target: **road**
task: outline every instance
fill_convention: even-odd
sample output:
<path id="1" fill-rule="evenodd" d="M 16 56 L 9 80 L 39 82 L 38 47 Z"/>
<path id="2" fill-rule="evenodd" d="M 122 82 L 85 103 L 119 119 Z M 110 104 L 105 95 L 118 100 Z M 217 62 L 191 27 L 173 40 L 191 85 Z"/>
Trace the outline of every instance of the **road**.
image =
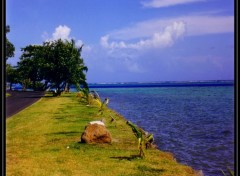
<path id="1" fill-rule="evenodd" d="M 41 98 L 44 94 L 44 92 L 38 91 L 25 91 L 27 92 L 21 91 L 6 91 L 12 95 L 8 97 L 6 97 L 6 118 L 10 117 L 15 114 L 19 112 L 32 104 Z"/>

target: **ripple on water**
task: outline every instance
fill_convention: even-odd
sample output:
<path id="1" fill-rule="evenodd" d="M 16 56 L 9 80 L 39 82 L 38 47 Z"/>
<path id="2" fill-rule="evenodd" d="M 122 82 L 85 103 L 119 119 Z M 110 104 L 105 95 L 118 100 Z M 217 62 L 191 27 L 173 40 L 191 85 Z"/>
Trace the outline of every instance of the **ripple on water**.
<path id="1" fill-rule="evenodd" d="M 233 87 L 226 87 L 189 87 L 151 88 L 105 89 L 101 89 L 101 97 L 109 97 L 111 101 L 109 106 L 124 116 L 124 117 L 140 126 L 145 130 L 154 134 L 155 141 L 159 149 L 173 153 L 177 160 L 182 163 L 192 166 L 195 170 L 202 170 L 205 175 L 215 176 L 222 175 L 221 169 L 226 171 L 226 167 L 233 169 L 234 163 L 234 108 Z"/>

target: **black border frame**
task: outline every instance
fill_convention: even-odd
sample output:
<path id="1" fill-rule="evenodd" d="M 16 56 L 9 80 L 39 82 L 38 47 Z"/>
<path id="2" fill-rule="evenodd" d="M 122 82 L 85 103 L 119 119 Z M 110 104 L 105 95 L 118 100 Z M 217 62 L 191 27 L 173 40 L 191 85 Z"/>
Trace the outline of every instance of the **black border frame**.
<path id="1" fill-rule="evenodd" d="M 1 3 L 2 11 L 1 9 L 2 14 L 1 19 L 2 28 L 1 33 L 1 57 L 2 55 L 1 62 L 1 123 L 1 133 L 1 154 L 2 164 L 1 168 L 2 170 L 2 174 L 0 175 L 6 175 L 6 147 L 5 149 L 6 143 L 6 117 L 5 119 L 6 114 L 5 110 L 6 104 L 5 105 L 6 100 L 5 91 L 6 93 L 5 80 L 5 70 L 6 66 L 5 53 L 5 47 L 6 38 L 5 40 L 6 35 L 5 31 L 6 21 L 6 0 L 2 0 Z M 238 166 L 239 168 L 238 157 L 239 153 L 238 152 L 238 129 L 238 119 L 239 115 L 238 100 L 239 94 L 238 84 L 239 80 L 238 75 L 238 0 L 234 0 L 234 65 L 234 91 L 235 101 L 234 105 L 235 125 L 234 123 L 235 131 L 235 162 L 234 175 L 238 175 Z"/>

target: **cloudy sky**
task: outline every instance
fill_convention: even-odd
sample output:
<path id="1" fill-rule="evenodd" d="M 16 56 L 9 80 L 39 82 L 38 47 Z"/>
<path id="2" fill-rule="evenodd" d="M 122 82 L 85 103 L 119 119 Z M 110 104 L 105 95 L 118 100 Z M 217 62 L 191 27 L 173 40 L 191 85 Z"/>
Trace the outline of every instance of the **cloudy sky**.
<path id="1" fill-rule="evenodd" d="M 6 24 L 10 26 L 10 33 L 7 34 L 8 39 L 16 46 L 15 57 L 8 59 L 8 63 L 14 65 L 18 62 L 21 55 L 21 48 L 31 44 L 41 44 L 45 41 L 50 40 L 54 40 L 60 38 L 69 40 L 74 38 L 78 46 L 84 45 L 82 55 L 85 63 L 88 67 L 87 82 L 121 82 L 176 81 L 209 80 L 230 80 L 234 79 L 234 0 L 117 0 L 6 0 Z"/>

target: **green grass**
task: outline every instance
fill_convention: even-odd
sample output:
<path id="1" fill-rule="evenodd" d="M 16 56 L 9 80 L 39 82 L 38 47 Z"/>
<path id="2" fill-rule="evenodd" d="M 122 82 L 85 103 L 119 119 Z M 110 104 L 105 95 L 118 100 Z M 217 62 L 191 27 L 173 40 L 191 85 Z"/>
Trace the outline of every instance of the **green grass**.
<path id="1" fill-rule="evenodd" d="M 63 176 L 67 175 L 96 176 L 100 175 L 129 176 L 155 175 L 170 176 L 186 176 L 195 175 L 194 170 L 187 166 L 177 163 L 174 159 L 171 154 L 155 149 L 145 150 L 145 159 L 134 158 L 130 156 L 138 154 L 136 137 L 134 136 L 130 127 L 126 124 L 126 120 L 115 112 L 107 108 L 101 116 L 98 112 L 99 108 L 86 106 L 84 103 L 79 101 L 75 94 L 64 94 L 60 97 L 52 97 L 47 95 L 37 102 L 19 113 L 6 120 L 6 175 L 43 176 Z M 80 143 L 80 138 L 87 123 L 93 120 L 99 120 L 104 118 L 106 125 L 112 136 L 113 140 L 111 144 L 86 144 Z M 112 124 L 110 115 L 117 120 Z"/>

